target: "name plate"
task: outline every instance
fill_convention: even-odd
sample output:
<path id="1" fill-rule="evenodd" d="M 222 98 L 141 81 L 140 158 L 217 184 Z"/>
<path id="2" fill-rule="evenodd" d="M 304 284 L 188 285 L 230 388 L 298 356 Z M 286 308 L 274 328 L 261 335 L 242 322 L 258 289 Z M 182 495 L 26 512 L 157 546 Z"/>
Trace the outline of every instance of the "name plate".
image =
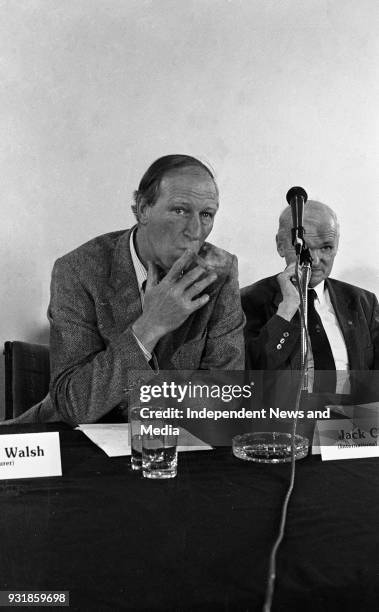
<path id="1" fill-rule="evenodd" d="M 45 432 L 41 433 L 0 435 L 0 479 L 6 479 L 29 478 L 51 476 L 61 476 L 62 474 L 60 449 L 59 432 Z"/>
<path id="2" fill-rule="evenodd" d="M 372 418 L 348 419 L 321 421 L 318 422 L 319 445 L 321 452 L 322 460 L 331 460 L 375 457 L 379 457 L 379 421 L 377 416 Z"/>

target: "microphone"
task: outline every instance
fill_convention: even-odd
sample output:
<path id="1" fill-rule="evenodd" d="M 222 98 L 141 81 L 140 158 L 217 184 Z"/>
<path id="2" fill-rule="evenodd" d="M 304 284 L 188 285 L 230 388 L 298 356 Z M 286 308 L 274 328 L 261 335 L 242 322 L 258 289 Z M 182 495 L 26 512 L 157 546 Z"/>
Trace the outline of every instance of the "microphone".
<path id="1" fill-rule="evenodd" d="M 304 206 L 308 198 L 306 191 L 301 187 L 297 186 L 291 188 L 288 192 L 286 198 L 292 210 L 293 225 L 292 234 L 292 244 L 295 248 L 296 255 L 302 268 L 301 278 L 298 288 L 300 299 L 301 326 L 300 345 L 301 368 L 304 372 L 302 379 L 301 391 L 308 391 L 308 376 L 307 363 L 308 347 L 309 341 L 307 332 L 308 312 L 308 287 L 311 275 L 312 258 L 309 250 L 304 243 L 304 235 L 303 218 Z"/>
<path id="2" fill-rule="evenodd" d="M 304 235 L 303 218 L 304 206 L 308 198 L 306 191 L 302 187 L 296 186 L 290 189 L 287 194 L 286 197 L 288 203 L 291 207 L 292 211 L 293 227 L 292 232 L 292 245 L 295 247 L 296 255 L 300 255 L 303 248 L 303 239 Z"/>

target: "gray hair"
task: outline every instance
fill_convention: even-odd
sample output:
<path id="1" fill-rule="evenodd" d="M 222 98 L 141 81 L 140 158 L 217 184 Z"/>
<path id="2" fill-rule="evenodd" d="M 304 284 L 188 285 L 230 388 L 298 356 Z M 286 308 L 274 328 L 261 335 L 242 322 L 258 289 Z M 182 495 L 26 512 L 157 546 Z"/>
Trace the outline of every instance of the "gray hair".
<path id="1" fill-rule="evenodd" d="M 329 215 L 336 227 L 339 236 L 339 224 L 336 213 L 327 205 L 318 201 L 308 200 L 304 208 L 304 221 L 318 223 L 321 214 L 325 214 Z M 292 214 L 291 207 L 287 206 L 280 215 L 279 220 L 279 226 L 277 234 L 277 240 L 281 242 L 290 239 L 292 224 Z"/>

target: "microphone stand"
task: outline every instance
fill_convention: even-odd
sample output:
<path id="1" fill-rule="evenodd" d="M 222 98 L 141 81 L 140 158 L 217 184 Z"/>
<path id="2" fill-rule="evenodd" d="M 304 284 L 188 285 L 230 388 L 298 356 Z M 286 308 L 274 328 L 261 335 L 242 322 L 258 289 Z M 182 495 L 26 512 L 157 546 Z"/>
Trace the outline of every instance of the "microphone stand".
<path id="1" fill-rule="evenodd" d="M 302 391 L 308 391 L 308 372 L 307 359 L 309 338 L 307 333 L 308 317 L 308 289 L 311 273 L 312 258 L 308 248 L 302 248 L 299 259 L 302 267 L 302 272 L 301 281 L 298 287 L 299 291 L 301 308 L 301 315 L 300 319 L 301 327 L 300 364 L 302 370 L 304 367 L 304 374 L 302 387 Z"/>
<path id="2" fill-rule="evenodd" d="M 296 278 L 300 301 L 301 337 L 301 345 L 300 349 L 301 363 L 300 378 L 298 382 L 295 405 L 295 416 L 292 422 L 292 430 L 290 435 L 291 443 L 291 472 L 289 486 L 283 502 L 278 536 L 273 545 L 270 555 L 263 612 L 270 612 L 274 593 L 277 568 L 276 558 L 278 549 L 284 537 L 287 518 L 288 506 L 293 490 L 295 482 L 295 461 L 304 457 L 308 454 L 309 442 L 307 438 L 296 433 L 299 406 L 302 392 L 308 391 L 308 377 L 307 358 L 309 343 L 309 338 L 307 332 L 308 296 L 307 292 L 311 273 L 312 258 L 309 250 L 304 243 L 304 228 L 302 224 L 302 217 L 303 207 L 307 200 L 307 193 L 300 187 L 293 187 L 287 194 L 287 201 L 291 205 L 293 219 L 292 242 L 296 255 Z M 271 435 L 271 444 L 275 443 L 275 439 L 277 435 L 274 431 Z M 301 280 L 299 270 L 301 266 Z M 275 462 L 273 457 L 270 462 Z"/>
<path id="3" fill-rule="evenodd" d="M 303 208 L 308 196 L 302 187 L 293 187 L 288 192 L 286 198 L 292 209 L 293 226 L 292 233 L 292 244 L 295 250 L 296 258 L 296 278 L 300 301 L 301 329 L 301 364 L 300 377 L 296 386 L 295 415 L 291 433 L 280 431 L 259 431 L 233 436 L 233 452 L 236 457 L 245 460 L 266 463 L 277 463 L 290 462 L 293 466 L 295 460 L 303 458 L 308 454 L 309 442 L 307 438 L 296 433 L 297 415 L 302 391 L 308 390 L 307 357 L 309 343 L 307 331 L 307 314 L 308 308 L 307 291 L 311 273 L 312 258 L 309 250 L 306 246 L 304 240 L 305 231 L 302 224 L 303 214 Z M 299 268 L 303 269 L 300 280 Z"/>

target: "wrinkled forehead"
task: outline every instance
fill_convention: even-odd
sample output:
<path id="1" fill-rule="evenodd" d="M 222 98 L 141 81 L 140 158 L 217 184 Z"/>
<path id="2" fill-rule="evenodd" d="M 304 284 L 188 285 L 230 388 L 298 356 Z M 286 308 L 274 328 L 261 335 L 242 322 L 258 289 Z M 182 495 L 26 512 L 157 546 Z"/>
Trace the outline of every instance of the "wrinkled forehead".
<path id="1" fill-rule="evenodd" d="M 186 167 L 177 170 L 173 170 L 165 174 L 161 181 L 159 189 L 160 194 L 171 195 L 191 195 L 209 199 L 218 204 L 218 189 L 214 180 L 206 171 L 196 167 Z"/>
<path id="2" fill-rule="evenodd" d="M 339 236 L 338 229 L 334 220 L 322 222 L 315 222 L 304 220 L 304 236 L 306 241 L 313 241 L 320 240 L 325 241 L 334 242 L 338 241 Z"/>
<path id="3" fill-rule="evenodd" d="M 305 234 L 308 238 L 316 238 L 321 237 L 325 239 L 339 239 L 339 225 L 334 211 L 327 206 L 320 203 L 310 201 L 304 208 L 303 223 Z M 292 212 L 290 207 L 287 207 L 280 216 L 279 232 L 285 231 L 289 236 L 293 227 L 292 218 Z"/>

